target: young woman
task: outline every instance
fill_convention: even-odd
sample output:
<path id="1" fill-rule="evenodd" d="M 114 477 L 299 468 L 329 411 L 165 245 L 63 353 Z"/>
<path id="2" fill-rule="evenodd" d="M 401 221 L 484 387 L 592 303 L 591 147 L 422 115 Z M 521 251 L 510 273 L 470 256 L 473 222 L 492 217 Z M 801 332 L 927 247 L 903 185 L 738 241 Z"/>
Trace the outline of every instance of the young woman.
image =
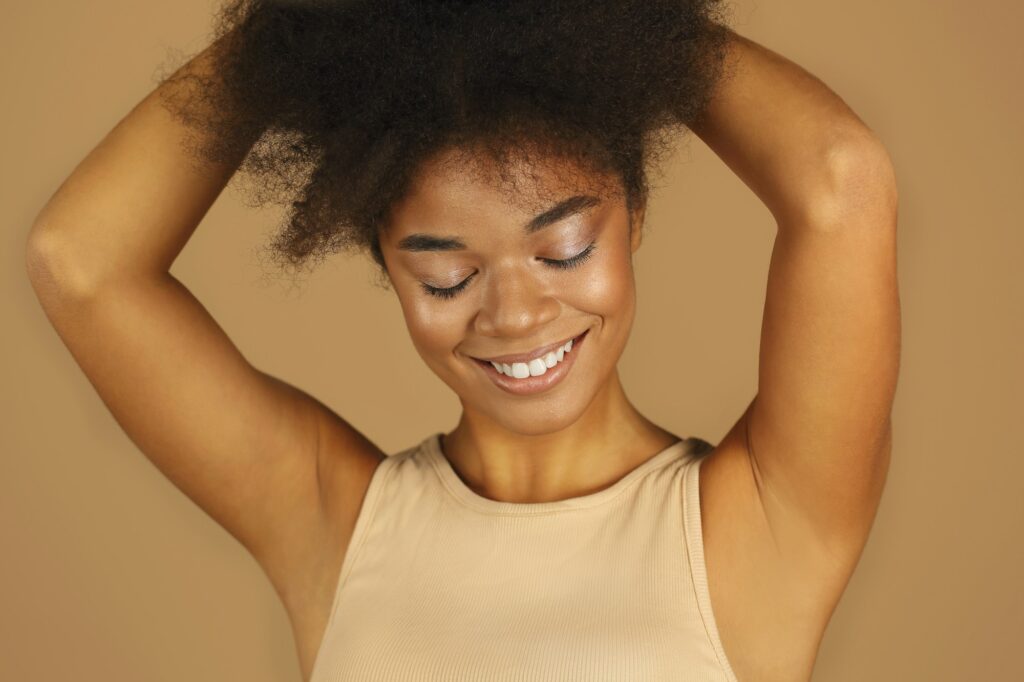
<path id="1" fill-rule="evenodd" d="M 892 163 L 876 135 L 824 84 L 788 60 L 725 28 L 714 2 L 395 2 L 233 2 L 223 10 L 216 40 L 135 107 L 78 166 L 41 211 L 29 237 L 28 272 L 48 317 L 120 425 L 162 472 L 241 542 L 263 567 L 288 609 L 305 680 L 808 680 L 827 624 L 866 543 L 887 474 L 900 341 L 895 252 L 897 197 Z M 261 178 L 252 194 L 293 200 L 273 253 L 291 267 L 342 248 L 366 249 L 400 301 L 412 341 L 426 364 L 459 396 L 463 409 L 458 425 L 390 456 L 320 401 L 252 366 L 169 268 L 230 178 L 240 169 Z M 779 225 L 767 283 L 757 394 L 719 445 L 676 435 L 645 418 L 627 399 L 616 369 L 635 315 L 632 256 L 640 246 L 649 167 L 686 127 L 703 139 L 768 207 Z"/>

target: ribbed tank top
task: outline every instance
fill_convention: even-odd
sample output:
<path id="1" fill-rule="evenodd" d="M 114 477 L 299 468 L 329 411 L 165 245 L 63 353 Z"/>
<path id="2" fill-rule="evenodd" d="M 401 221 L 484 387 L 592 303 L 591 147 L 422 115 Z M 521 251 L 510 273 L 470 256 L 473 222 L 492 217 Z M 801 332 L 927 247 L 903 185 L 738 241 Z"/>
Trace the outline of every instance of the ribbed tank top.
<path id="1" fill-rule="evenodd" d="M 665 681 L 680 682 L 738 682 L 723 651 L 710 602 L 704 559 L 698 481 L 700 463 L 713 446 L 697 437 L 684 438 L 656 454 L 604 490 L 574 498 L 540 503 L 501 502 L 480 496 L 461 480 L 441 450 L 441 433 L 434 433 L 418 444 L 382 460 L 370 481 L 337 581 L 331 613 L 314 662 L 310 682 L 441 682 Z"/>

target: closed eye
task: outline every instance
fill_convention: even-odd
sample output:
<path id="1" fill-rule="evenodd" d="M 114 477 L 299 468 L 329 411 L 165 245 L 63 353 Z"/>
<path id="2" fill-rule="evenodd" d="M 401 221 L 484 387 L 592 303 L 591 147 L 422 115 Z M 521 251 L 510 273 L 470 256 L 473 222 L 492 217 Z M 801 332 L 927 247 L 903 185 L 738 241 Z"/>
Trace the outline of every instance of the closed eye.
<path id="1" fill-rule="evenodd" d="M 581 252 L 567 259 L 539 259 L 550 266 L 561 269 L 569 269 L 577 267 L 590 258 L 597 247 L 596 242 L 593 242 Z M 421 283 L 423 290 L 428 294 L 435 297 L 447 299 L 453 298 L 461 292 L 476 275 L 475 273 L 453 287 L 441 288 L 433 287 L 425 283 Z"/>

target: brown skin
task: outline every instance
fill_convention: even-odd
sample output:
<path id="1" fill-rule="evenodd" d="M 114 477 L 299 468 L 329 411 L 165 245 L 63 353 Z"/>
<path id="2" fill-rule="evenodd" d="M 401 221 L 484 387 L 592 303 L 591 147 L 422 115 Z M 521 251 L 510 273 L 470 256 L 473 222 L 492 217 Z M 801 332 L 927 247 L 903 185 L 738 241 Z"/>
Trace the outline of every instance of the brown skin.
<path id="1" fill-rule="evenodd" d="M 711 604 L 726 656 L 742 682 L 809 680 L 822 635 L 865 545 L 884 485 L 892 447 L 891 409 L 899 361 L 900 321 L 896 269 L 897 191 L 892 163 L 879 140 L 827 87 L 800 67 L 738 35 L 731 47 L 740 64 L 694 130 L 762 200 L 777 220 L 778 232 L 769 267 L 756 397 L 701 465 L 699 483 L 702 530 Z M 235 161 L 196 168 L 181 146 L 187 131 L 162 109 L 155 90 L 122 119 L 59 187 L 37 216 L 25 246 L 28 275 L 46 315 L 119 425 L 161 472 L 249 550 L 271 579 L 292 620 L 303 678 L 307 679 L 328 620 L 336 581 L 369 481 L 385 454 L 345 419 L 310 395 L 252 366 L 198 300 L 167 270 L 235 169 Z M 670 435 L 640 417 L 624 398 L 614 368 L 625 344 L 633 314 L 632 258 L 640 239 L 627 230 L 621 203 L 603 222 L 594 213 L 579 226 L 557 225 L 527 241 L 515 230 L 531 213 L 500 208 L 484 187 L 428 173 L 433 189 L 422 186 L 409 202 L 433 197 L 427 205 L 401 207 L 422 222 L 396 221 L 393 230 L 457 231 L 471 251 L 419 259 L 417 277 L 448 278 L 443 287 L 479 271 L 459 299 L 426 301 L 412 278 L 412 264 L 383 244 L 414 343 L 426 362 L 463 400 L 465 416 L 449 438 L 448 456 L 481 494 L 503 500 L 542 501 L 577 495 L 615 480 L 665 444 Z M 588 366 L 574 367 L 553 413 L 493 396 L 472 376 L 466 355 L 518 352 L 590 327 Z M 600 224 L 600 249 L 577 271 L 549 271 L 533 258 L 564 258 L 579 245 L 573 231 Z M 639 433 L 635 443 L 600 439 L 579 424 L 603 429 L 605 434 Z M 538 456 L 512 459 L 512 448 Z M 205 68 L 204 54 L 187 68 Z M 543 189 L 557 188 L 550 175 Z"/>
<path id="2" fill-rule="evenodd" d="M 616 368 L 631 331 L 635 310 L 635 285 L 632 257 L 640 245 L 644 206 L 637 207 L 631 216 L 622 193 L 605 192 L 598 203 L 529 236 L 521 226 L 549 206 L 573 195 L 601 195 L 585 173 L 567 173 L 561 160 L 547 159 L 532 177 L 513 167 L 528 200 L 508 202 L 508 194 L 480 173 L 466 172 L 451 150 L 436 157 L 422 168 L 410 192 L 394 209 L 380 245 L 414 345 L 428 367 L 457 394 L 464 410 L 457 427 L 443 438 L 444 452 L 462 478 L 476 493 L 494 500 L 528 503 L 559 500 L 595 492 L 612 484 L 652 455 L 680 439 L 642 416 L 626 397 Z M 474 359 L 523 352 L 578 335 L 590 330 L 569 374 L 557 385 L 539 394 L 518 397 L 495 386 Z M 458 238 L 467 245 L 467 250 L 418 252 L 397 249 L 398 241 L 412 233 Z M 573 269 L 559 269 L 540 259 L 568 259 L 594 243 L 593 255 Z M 439 298 L 424 291 L 421 284 L 450 288 L 471 277 L 466 287 L 452 298 Z M 555 196 L 549 203 L 533 200 L 540 196 Z"/>

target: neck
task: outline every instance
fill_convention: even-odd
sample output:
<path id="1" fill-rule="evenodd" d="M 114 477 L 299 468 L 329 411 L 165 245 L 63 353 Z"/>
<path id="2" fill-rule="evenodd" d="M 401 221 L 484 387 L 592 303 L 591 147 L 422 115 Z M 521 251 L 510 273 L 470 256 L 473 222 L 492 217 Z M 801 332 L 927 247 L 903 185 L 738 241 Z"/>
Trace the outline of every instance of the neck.
<path id="1" fill-rule="evenodd" d="M 533 503 L 560 500 L 596 492 L 613 484 L 649 458 L 681 438 L 658 426 L 640 414 L 625 395 L 616 369 L 602 390 L 578 419 L 558 430 L 541 434 L 523 434 L 509 430 L 487 415 L 463 407 L 463 413 L 455 429 L 443 437 L 442 446 L 445 455 L 460 478 L 477 494 L 493 500 L 521 503 Z"/>

